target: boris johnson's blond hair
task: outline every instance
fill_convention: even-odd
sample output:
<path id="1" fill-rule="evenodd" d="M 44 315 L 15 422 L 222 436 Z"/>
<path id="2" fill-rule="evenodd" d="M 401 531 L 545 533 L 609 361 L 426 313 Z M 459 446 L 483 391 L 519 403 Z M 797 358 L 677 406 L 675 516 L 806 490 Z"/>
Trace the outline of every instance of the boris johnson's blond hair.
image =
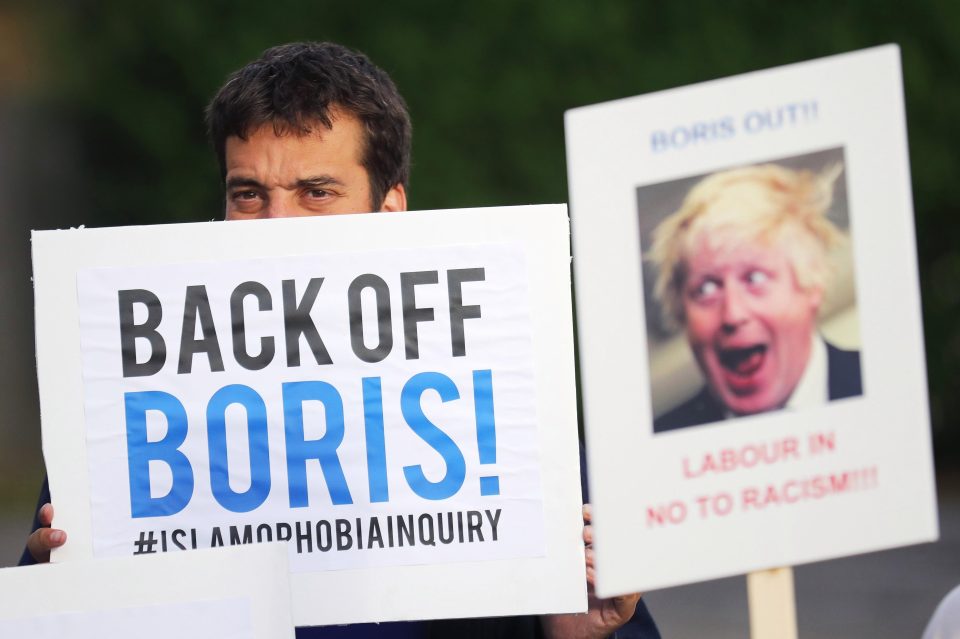
<path id="1" fill-rule="evenodd" d="M 733 249 L 743 244 L 760 242 L 770 245 L 779 242 L 786 252 L 799 286 L 805 290 L 814 289 L 827 290 L 832 272 L 831 255 L 847 238 L 826 215 L 832 203 L 834 183 L 842 171 L 842 165 L 836 163 L 818 174 L 808 170 L 795 170 L 771 163 L 729 170 L 712 174 L 700 181 L 689 191 L 680 208 L 660 223 L 653 232 L 652 245 L 648 259 L 658 268 L 655 291 L 668 324 L 684 325 L 683 290 L 687 275 L 686 260 L 704 239 L 715 245 Z"/>

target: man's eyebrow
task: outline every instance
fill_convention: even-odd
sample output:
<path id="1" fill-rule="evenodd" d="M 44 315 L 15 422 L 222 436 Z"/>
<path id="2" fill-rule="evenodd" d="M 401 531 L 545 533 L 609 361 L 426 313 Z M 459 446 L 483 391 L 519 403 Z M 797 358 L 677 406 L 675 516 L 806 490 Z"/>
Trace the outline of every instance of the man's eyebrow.
<path id="1" fill-rule="evenodd" d="M 332 186 L 340 186 L 344 185 L 341 181 L 334 177 L 329 175 L 321 175 L 298 179 L 295 183 L 295 186 L 302 189 L 310 189 L 327 187 Z"/>
<path id="2" fill-rule="evenodd" d="M 333 186 L 342 186 L 343 182 L 333 176 L 327 175 L 321 175 L 298 179 L 294 182 L 285 188 L 290 189 L 315 189 Z M 235 176 L 227 179 L 225 184 L 227 189 L 242 188 L 250 188 L 263 189 L 264 185 L 255 178 Z"/>
<path id="3" fill-rule="evenodd" d="M 229 189 L 245 187 L 261 188 L 264 186 L 257 180 L 252 178 L 240 177 L 231 177 L 226 180 L 226 188 Z"/>

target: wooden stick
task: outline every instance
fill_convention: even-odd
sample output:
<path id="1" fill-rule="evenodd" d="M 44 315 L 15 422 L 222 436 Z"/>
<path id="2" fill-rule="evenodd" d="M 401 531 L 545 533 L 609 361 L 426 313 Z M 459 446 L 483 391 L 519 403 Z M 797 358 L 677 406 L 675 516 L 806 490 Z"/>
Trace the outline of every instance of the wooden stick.
<path id="1" fill-rule="evenodd" d="M 798 639 L 793 574 L 792 567 L 752 572 L 747 575 L 748 598 L 751 639 Z"/>

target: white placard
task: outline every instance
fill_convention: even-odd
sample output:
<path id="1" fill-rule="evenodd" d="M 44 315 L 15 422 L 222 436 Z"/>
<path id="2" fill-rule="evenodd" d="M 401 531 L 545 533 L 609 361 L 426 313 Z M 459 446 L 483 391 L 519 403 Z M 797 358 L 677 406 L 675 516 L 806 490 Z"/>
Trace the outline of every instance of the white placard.
<path id="1" fill-rule="evenodd" d="M 93 639 L 107 635 L 122 637 L 202 639 L 217 637 L 244 639 L 292 639 L 294 635 L 286 551 L 279 543 L 201 551 L 188 555 L 159 555 L 141 559 L 119 558 L 24 567 L 0 570 L 0 636 L 11 637 Z"/>
<path id="2" fill-rule="evenodd" d="M 579 484 L 569 316 L 568 229 L 564 206 L 545 206 L 467 211 L 344 216 L 336 218 L 34 233 L 38 344 L 45 450 L 59 525 L 68 530 L 71 543 L 54 554 L 55 560 L 164 552 L 274 540 L 287 540 L 293 577 L 295 621 L 302 625 L 567 611 L 585 608 L 579 516 Z M 344 606 L 318 607 L 312 603 L 334 591 Z M 547 593 L 536 592 L 542 579 L 557 579 Z M 64 390 L 83 407 L 65 406 Z"/>
<path id="3" fill-rule="evenodd" d="M 910 184 L 898 48 L 888 46 L 569 111 L 566 124 L 582 381 L 597 553 L 599 595 L 657 588 L 936 539 L 937 526 Z M 771 212 L 795 217 L 766 226 Z"/>

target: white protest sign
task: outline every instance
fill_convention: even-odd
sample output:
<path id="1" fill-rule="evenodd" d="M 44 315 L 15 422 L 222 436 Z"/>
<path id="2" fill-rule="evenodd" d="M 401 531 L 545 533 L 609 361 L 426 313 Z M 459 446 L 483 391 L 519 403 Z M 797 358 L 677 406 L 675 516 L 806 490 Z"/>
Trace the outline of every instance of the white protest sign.
<path id="1" fill-rule="evenodd" d="M 937 527 L 910 185 L 898 49 L 888 46 L 573 110 L 566 117 L 582 384 L 597 549 L 598 593 L 603 595 L 668 586 L 936 539 Z"/>
<path id="2" fill-rule="evenodd" d="M 566 214 L 563 206 L 343 216 L 332 218 L 34 233 L 40 383 L 45 452 L 59 524 L 72 540 L 54 559 L 148 554 L 277 540 L 288 541 L 297 625 L 529 613 L 581 609 L 584 605 L 571 336 Z M 345 604 L 334 609 L 313 605 L 317 598 L 334 591 Z M 81 406 L 64 407 L 63 391 L 82 398 Z M 541 579 L 560 577 L 544 593 Z"/>
<path id="3" fill-rule="evenodd" d="M 150 639 L 207 639 L 214 636 L 241 639 L 292 639 L 294 635 L 286 551 L 279 543 L 201 551 L 191 555 L 160 555 L 142 559 L 122 558 L 0 569 L 0 636 L 39 639 L 95 639 L 106 635 Z"/>

